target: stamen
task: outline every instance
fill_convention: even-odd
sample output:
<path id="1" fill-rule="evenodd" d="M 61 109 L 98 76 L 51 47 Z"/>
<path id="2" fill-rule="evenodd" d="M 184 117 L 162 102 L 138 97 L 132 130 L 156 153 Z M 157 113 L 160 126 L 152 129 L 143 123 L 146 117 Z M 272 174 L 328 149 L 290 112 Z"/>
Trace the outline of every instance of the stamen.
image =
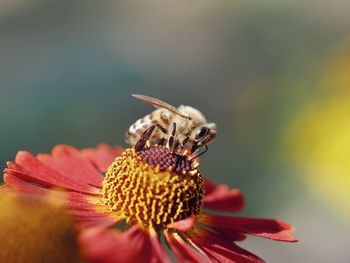
<path id="1" fill-rule="evenodd" d="M 196 161 L 193 161 L 192 165 L 192 169 L 196 169 L 199 165 L 200 164 Z"/>

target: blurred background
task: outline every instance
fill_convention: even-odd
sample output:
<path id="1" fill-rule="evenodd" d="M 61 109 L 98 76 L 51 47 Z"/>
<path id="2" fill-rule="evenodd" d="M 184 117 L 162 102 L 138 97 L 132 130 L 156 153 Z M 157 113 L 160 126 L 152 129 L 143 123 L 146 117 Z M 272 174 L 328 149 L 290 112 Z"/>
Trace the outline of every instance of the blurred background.
<path id="1" fill-rule="evenodd" d="M 342 0 L 279 1 L 275 0 L 225 1 L 164 1 L 158 0 L 140 1 L 0 0 L 0 161 L 3 169 L 7 160 L 12 160 L 18 150 L 25 149 L 34 153 L 47 152 L 56 144 L 69 144 L 79 148 L 94 146 L 101 142 L 125 146 L 124 133 L 135 120 L 150 112 L 152 108 L 131 97 L 132 92 L 157 97 L 175 105 L 188 104 L 200 109 L 209 120 L 218 123 L 218 138 L 201 161 L 201 169 L 204 175 L 219 183 L 226 183 L 243 191 L 248 202 L 243 216 L 281 218 L 292 224 L 300 241 L 296 244 L 286 244 L 251 238 L 241 244 L 269 262 L 350 262 L 348 235 L 350 231 L 350 163 L 348 159 L 350 155 L 350 2 Z"/>

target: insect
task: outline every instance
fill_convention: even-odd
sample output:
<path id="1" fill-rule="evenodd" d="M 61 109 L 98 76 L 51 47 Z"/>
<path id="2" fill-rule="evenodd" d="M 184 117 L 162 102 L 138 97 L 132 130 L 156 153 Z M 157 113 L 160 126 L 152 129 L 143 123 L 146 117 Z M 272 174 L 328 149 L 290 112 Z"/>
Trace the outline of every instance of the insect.
<path id="1" fill-rule="evenodd" d="M 157 108 L 151 113 L 136 121 L 125 134 L 125 141 L 132 146 L 134 146 L 137 151 L 143 149 L 148 142 L 166 146 L 174 150 L 184 149 L 191 153 L 191 156 L 198 152 L 203 146 L 205 149 L 202 153 L 192 158 L 195 158 L 205 153 L 208 149 L 208 144 L 214 141 L 217 131 L 216 123 L 207 122 L 203 114 L 196 109 L 190 106 L 186 106 L 182 105 L 177 108 L 159 99 L 143 95 L 133 94 L 132 96 L 140 100 Z"/>

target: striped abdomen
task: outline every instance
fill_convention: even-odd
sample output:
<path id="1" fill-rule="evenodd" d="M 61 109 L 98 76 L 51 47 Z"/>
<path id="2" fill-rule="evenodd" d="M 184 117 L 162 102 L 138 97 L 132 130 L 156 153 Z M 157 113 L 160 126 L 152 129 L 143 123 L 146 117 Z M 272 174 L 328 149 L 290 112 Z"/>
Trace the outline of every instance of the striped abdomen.
<path id="1" fill-rule="evenodd" d="M 157 123 L 163 127 L 168 131 L 170 120 L 172 114 L 164 109 L 157 109 L 150 114 L 143 117 L 137 120 L 128 130 L 125 135 L 125 140 L 129 145 L 134 146 L 139 139 L 143 132 L 151 126 Z M 151 142 L 157 142 L 162 138 L 166 138 L 166 135 L 157 128 L 155 128 L 150 139 Z"/>

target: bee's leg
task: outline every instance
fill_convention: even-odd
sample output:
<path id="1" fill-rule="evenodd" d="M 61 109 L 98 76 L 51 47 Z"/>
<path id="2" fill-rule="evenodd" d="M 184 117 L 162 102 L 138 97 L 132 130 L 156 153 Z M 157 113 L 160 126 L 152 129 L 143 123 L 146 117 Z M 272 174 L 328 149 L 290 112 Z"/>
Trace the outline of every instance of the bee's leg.
<path id="1" fill-rule="evenodd" d="M 179 140 L 175 140 L 174 146 L 173 149 L 175 149 L 177 151 L 180 145 L 180 144 Z"/>
<path id="2" fill-rule="evenodd" d="M 167 134 L 167 130 L 162 126 L 158 123 L 153 124 L 155 125 L 165 134 Z"/>
<path id="3" fill-rule="evenodd" d="M 185 147 L 188 142 L 189 138 L 189 136 L 186 136 L 186 138 L 182 141 L 181 146 L 182 148 L 186 148 Z"/>
<path id="4" fill-rule="evenodd" d="M 205 143 L 204 147 L 205 145 L 205 150 L 199 154 L 193 157 L 190 158 L 193 159 L 194 159 L 199 157 L 208 151 L 208 147 Z M 196 148 L 198 149 L 194 152 L 192 154 L 196 153 L 200 148 Z"/>
<path id="5" fill-rule="evenodd" d="M 195 153 L 200 147 L 198 144 L 198 142 L 193 142 L 191 149 L 190 153 L 191 151 L 191 155 Z"/>
<path id="6" fill-rule="evenodd" d="M 170 131 L 170 135 L 168 139 L 167 146 L 172 149 L 174 144 L 174 139 L 176 132 L 176 123 L 174 122 L 173 121 L 172 126 Z"/>
<path id="7" fill-rule="evenodd" d="M 167 134 L 167 130 L 162 126 L 158 123 L 155 123 L 156 127 L 160 129 L 160 131 L 164 133 L 165 135 Z M 165 145 L 167 141 L 166 138 L 162 137 L 164 138 L 162 138 L 156 143 L 159 145 L 163 146 Z"/>
<path id="8" fill-rule="evenodd" d="M 166 138 L 162 138 L 158 143 L 158 145 L 163 146 L 165 145 L 167 141 Z"/>
<path id="9" fill-rule="evenodd" d="M 167 132 L 167 130 L 159 124 L 157 123 L 155 123 L 144 131 L 140 137 L 140 138 L 137 143 L 136 143 L 134 147 L 136 151 L 142 150 L 146 144 L 147 141 L 151 136 L 153 132 L 156 127 L 160 129 L 162 132 L 166 134 Z M 163 144 L 165 144 L 165 142 L 162 142 L 162 139 L 161 142 Z"/>
<path id="10" fill-rule="evenodd" d="M 156 126 L 155 124 L 154 124 L 144 131 L 140 137 L 140 138 L 137 143 L 136 143 L 134 147 L 136 151 L 139 151 L 143 149 L 146 144 L 147 140 L 149 139 L 153 132 Z"/>

